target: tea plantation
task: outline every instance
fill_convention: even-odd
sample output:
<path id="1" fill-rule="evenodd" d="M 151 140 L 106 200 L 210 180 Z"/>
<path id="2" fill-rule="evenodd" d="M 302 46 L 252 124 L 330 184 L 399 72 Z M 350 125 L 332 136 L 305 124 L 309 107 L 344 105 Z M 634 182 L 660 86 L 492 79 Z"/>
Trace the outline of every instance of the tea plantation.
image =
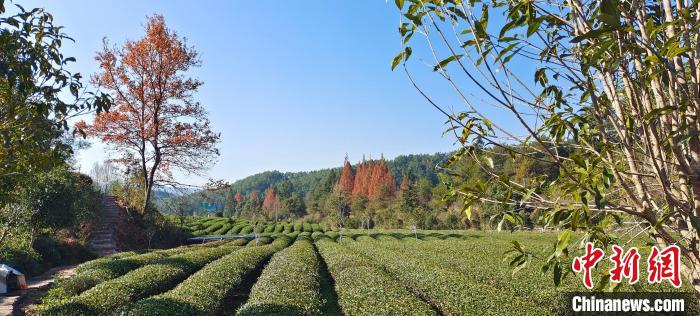
<path id="1" fill-rule="evenodd" d="M 431 231 L 348 231 L 342 235 L 334 231 L 308 230 L 301 224 L 301 232 L 287 224 L 266 225 L 258 239 L 244 238 L 142 253 L 126 252 L 88 262 L 78 266 L 76 276 L 58 281 L 40 306 L 41 315 L 476 315 L 551 315 L 557 313 L 557 304 L 563 291 L 583 290 L 579 276 L 570 276 L 558 287 L 553 286 L 551 275 L 541 274 L 541 259 L 537 259 L 514 275 L 503 255 L 513 239 L 519 240 L 524 247 L 537 253 L 551 247 L 556 235 L 552 233 L 443 232 Z M 189 224 L 201 231 L 219 234 L 253 224 L 226 219 L 194 219 Z M 650 285 L 640 281 L 640 290 L 667 291 L 691 291 L 686 287 L 674 289 L 667 285 Z M 647 277 L 643 270 L 642 280 Z"/>
<path id="2" fill-rule="evenodd" d="M 307 232 L 311 233 L 316 232 L 325 232 L 327 229 L 318 224 L 299 221 L 295 222 L 279 222 L 251 221 L 243 219 L 218 217 L 203 217 L 193 216 L 186 218 L 184 226 L 190 230 L 194 236 L 230 236 L 239 235 L 283 233 L 284 234 Z M 173 222 L 178 219 L 172 218 Z"/>

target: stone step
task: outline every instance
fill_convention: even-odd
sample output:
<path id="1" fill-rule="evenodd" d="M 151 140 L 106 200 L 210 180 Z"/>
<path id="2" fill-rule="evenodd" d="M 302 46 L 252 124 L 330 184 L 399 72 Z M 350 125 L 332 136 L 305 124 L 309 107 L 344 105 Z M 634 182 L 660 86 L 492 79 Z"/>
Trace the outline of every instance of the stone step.
<path id="1" fill-rule="evenodd" d="M 103 238 L 97 238 L 92 240 L 91 243 L 92 244 L 110 243 L 114 243 L 114 239 L 110 237 L 105 237 Z"/>
<path id="2" fill-rule="evenodd" d="M 99 250 L 112 249 L 116 248 L 116 245 L 114 244 L 94 244 L 90 245 L 92 249 Z"/>
<path id="3" fill-rule="evenodd" d="M 101 215 L 96 224 L 89 244 L 92 249 L 98 254 L 103 256 L 115 253 L 117 251 L 115 233 L 115 228 L 121 219 L 119 206 L 116 204 L 117 198 L 113 196 L 106 196 L 103 200 Z"/>
<path id="4" fill-rule="evenodd" d="M 117 243 L 113 240 L 99 240 L 101 241 L 96 241 L 90 242 L 90 245 L 93 246 L 109 245 L 113 245 Z"/>

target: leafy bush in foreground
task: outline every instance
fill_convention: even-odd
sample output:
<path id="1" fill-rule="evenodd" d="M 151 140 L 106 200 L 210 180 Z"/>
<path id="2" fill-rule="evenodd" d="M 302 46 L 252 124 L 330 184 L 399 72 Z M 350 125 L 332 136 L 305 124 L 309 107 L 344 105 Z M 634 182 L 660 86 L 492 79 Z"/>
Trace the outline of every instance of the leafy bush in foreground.
<path id="1" fill-rule="evenodd" d="M 290 247 L 275 254 L 252 289 L 250 297 L 246 304 L 239 311 L 237 315 L 321 315 L 324 302 L 320 293 L 320 282 L 319 261 L 311 242 L 304 239 L 297 241 Z"/>
<path id="2" fill-rule="evenodd" d="M 268 244 L 274 241 L 273 240 L 273 239 L 269 237 L 264 236 L 255 239 L 251 239 L 248 243 L 247 246 L 250 247 L 260 246 Z"/>
<path id="3" fill-rule="evenodd" d="M 92 268 L 103 263 L 108 262 L 115 260 L 121 259 L 140 254 L 139 252 L 133 251 L 127 252 L 122 252 L 92 260 L 83 263 L 79 265 L 74 269 L 75 273 L 80 273 L 84 271 Z"/>
<path id="4" fill-rule="evenodd" d="M 430 306 L 409 292 L 398 282 L 376 267 L 368 259 L 344 246 L 326 238 L 322 238 L 316 242 L 319 252 L 325 261 L 332 276 L 335 281 L 335 288 L 339 298 L 339 303 L 345 315 L 376 315 L 378 311 L 387 315 L 435 315 Z"/>
<path id="5" fill-rule="evenodd" d="M 204 268 L 183 282 L 174 289 L 163 294 L 136 302 L 126 307 L 122 314 L 129 315 L 193 315 L 214 314 L 221 311 L 232 289 L 239 285 L 247 274 L 252 271 L 273 254 L 289 244 L 289 238 L 279 238 L 271 244 L 259 247 L 245 248 L 209 264 Z"/>
<path id="6" fill-rule="evenodd" d="M 151 263 L 168 256 L 181 253 L 189 250 L 185 248 L 176 248 L 168 251 L 156 251 L 139 255 L 127 257 L 127 258 L 109 261 L 93 266 L 93 268 L 83 271 L 68 279 L 58 281 L 56 288 L 60 288 L 65 298 L 79 294 L 89 289 L 102 282 L 116 278 L 142 266 Z"/>
<path id="7" fill-rule="evenodd" d="M 202 249 L 162 259 L 152 264 L 134 270 L 118 278 L 101 283 L 64 304 L 51 308 L 44 312 L 44 315 L 91 315 L 104 314 L 114 310 L 128 303 L 171 288 L 208 263 L 221 257 L 233 251 L 239 247 L 226 245 L 219 247 Z"/>

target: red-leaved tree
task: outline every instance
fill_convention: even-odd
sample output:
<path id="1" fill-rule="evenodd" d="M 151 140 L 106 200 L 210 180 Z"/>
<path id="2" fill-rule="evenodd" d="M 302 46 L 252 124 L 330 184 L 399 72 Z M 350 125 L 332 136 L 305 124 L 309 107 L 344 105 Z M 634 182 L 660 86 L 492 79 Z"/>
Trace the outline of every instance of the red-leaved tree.
<path id="1" fill-rule="evenodd" d="M 411 178 L 407 175 L 404 175 L 402 179 L 402 181 L 400 185 L 400 190 L 403 191 L 407 190 L 409 188 L 410 182 L 409 178 Z"/>
<path id="2" fill-rule="evenodd" d="M 200 65 L 197 50 L 186 45 L 185 40 L 166 27 L 163 16 L 157 15 L 150 18 L 145 26 L 145 36 L 135 41 L 127 41 L 120 47 L 109 47 L 106 41 L 103 50 L 96 55 L 101 70 L 92 77 L 92 82 L 112 95 L 114 101 L 110 111 L 97 114 L 92 125 L 81 122 L 77 124 L 90 136 L 97 137 L 109 145 L 118 156 L 113 160 L 125 164 L 129 169 L 136 168 L 142 180 L 144 199 L 142 208 L 144 212 L 149 203 L 153 186 L 158 183 L 173 184 L 172 170 L 176 169 L 196 174 L 208 168 L 219 153 L 216 147 L 220 136 L 211 130 L 207 112 L 192 96 L 203 83 L 186 75 L 191 68 Z"/>
<path id="3" fill-rule="evenodd" d="M 252 190 L 250 194 L 249 195 L 249 200 L 252 205 L 256 207 L 260 204 L 258 203 L 260 203 L 258 194 L 256 190 Z"/>
<path id="4" fill-rule="evenodd" d="M 362 162 L 357 164 L 357 169 L 352 193 L 353 197 L 362 196 L 368 197 L 369 193 L 369 182 L 371 174 L 370 162 L 367 161 L 363 158 Z"/>
<path id="5" fill-rule="evenodd" d="M 277 218 L 280 202 L 275 189 L 271 184 L 266 192 L 262 206 L 263 210 L 268 211 L 266 212 L 271 213 L 275 221 L 279 220 Z"/>
<path id="6" fill-rule="evenodd" d="M 355 176 L 352 168 L 346 156 L 344 166 L 342 169 L 338 184 L 338 189 L 350 195 L 353 191 Z"/>
<path id="7" fill-rule="evenodd" d="M 369 190 L 369 199 L 375 201 L 386 197 L 390 197 L 394 195 L 396 188 L 395 180 L 386 162 L 383 158 L 378 161 L 374 161 L 372 164 L 372 169 Z"/>
<path id="8" fill-rule="evenodd" d="M 241 192 L 239 191 L 237 191 L 234 198 L 237 204 L 237 205 L 241 205 L 244 201 L 244 198 Z"/>

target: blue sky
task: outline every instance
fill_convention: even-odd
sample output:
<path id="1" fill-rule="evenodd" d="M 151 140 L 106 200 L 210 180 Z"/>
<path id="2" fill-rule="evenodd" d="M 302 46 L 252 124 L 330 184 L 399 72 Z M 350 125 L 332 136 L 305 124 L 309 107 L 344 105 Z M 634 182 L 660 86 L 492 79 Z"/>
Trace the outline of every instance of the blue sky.
<path id="1" fill-rule="evenodd" d="M 403 73 L 390 71 L 390 61 L 400 48 L 400 39 L 397 30 L 399 15 L 392 1 L 376 0 L 348 1 L 311 0 L 304 1 L 52 1 L 39 4 L 54 14 L 55 19 L 76 42 L 65 44 L 65 54 L 78 58 L 72 69 L 86 75 L 96 71 L 94 55 L 102 46 L 102 38 L 107 37 L 113 44 L 141 37 L 146 16 L 156 13 L 164 15 L 167 25 L 181 35 L 200 52 L 203 65 L 191 73 L 205 83 L 196 97 L 208 110 L 215 130 L 222 133 L 221 154 L 215 167 L 208 172 L 209 177 L 231 181 L 265 170 L 298 171 L 339 166 L 347 153 L 353 162 L 365 155 L 377 157 L 382 153 L 389 158 L 402 154 L 443 152 L 454 149 L 451 137 L 442 137 L 444 117 L 428 105 L 411 86 Z M 82 170 L 87 172 L 94 162 L 105 160 L 105 148 L 96 142 L 91 148 L 80 152 L 77 158 Z M 187 177 L 180 179 L 201 185 L 203 179 Z M 439 80 L 436 75 L 425 75 L 424 80 Z"/>

